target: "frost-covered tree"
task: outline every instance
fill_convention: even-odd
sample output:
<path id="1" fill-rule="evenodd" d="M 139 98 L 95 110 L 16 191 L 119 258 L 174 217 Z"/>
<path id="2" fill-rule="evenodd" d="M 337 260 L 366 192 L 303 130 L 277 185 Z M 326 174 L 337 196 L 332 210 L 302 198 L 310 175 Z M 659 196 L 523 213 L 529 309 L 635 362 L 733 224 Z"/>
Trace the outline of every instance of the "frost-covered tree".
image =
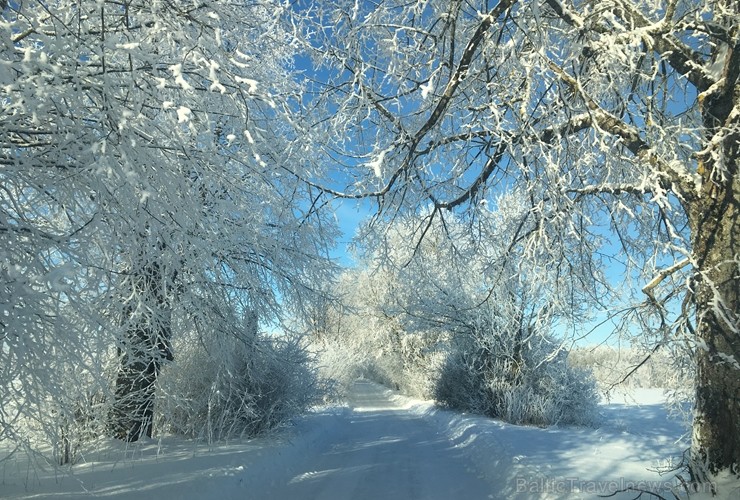
<path id="1" fill-rule="evenodd" d="M 174 318 L 195 328 L 205 344 L 212 335 L 241 336 L 243 318 L 255 315 L 263 324 L 279 320 L 287 305 L 297 312 L 331 270 L 323 248 L 333 240 L 333 224 L 316 211 L 319 193 L 283 168 L 301 164 L 303 153 L 290 117 L 301 97 L 290 71 L 295 53 L 290 26 L 285 24 L 281 2 L 126 0 L 32 1 L 2 3 L 0 43 L 0 294 L 1 437 L 19 437 L 19 416 L 44 420 L 44 401 L 61 398 L 55 359 L 65 359 L 71 373 L 92 372 L 110 356 L 119 364 L 110 381 L 93 374 L 110 402 L 114 434 L 129 441 L 151 433 L 156 380 L 163 365 L 177 355 L 171 350 Z"/>
<path id="2" fill-rule="evenodd" d="M 499 191 L 516 190 L 527 206 L 511 239 L 538 257 L 540 263 L 564 273 L 610 265 L 644 291 L 644 304 L 638 311 L 646 337 L 665 345 L 682 335 L 696 347 L 698 369 L 691 470 L 700 481 L 704 471 L 736 470 L 740 461 L 740 391 L 739 278 L 738 253 L 740 194 L 738 163 L 740 124 L 740 5 L 734 0 L 593 1 L 589 0 L 364 2 L 337 0 L 314 5 L 308 34 L 315 64 L 328 83 L 313 102 L 314 109 L 332 113 L 313 122 L 331 131 L 325 152 L 330 160 L 350 165 L 354 174 L 342 196 L 376 196 L 382 211 L 390 216 L 403 207 L 431 206 L 433 217 L 445 211 L 467 211 L 475 219 L 475 208 Z M 596 301 L 610 301 L 614 297 L 593 295 Z"/>
<path id="3" fill-rule="evenodd" d="M 559 307 L 555 297 L 549 297 L 542 291 L 552 289 L 555 279 L 562 290 L 569 289 L 567 281 L 553 272 L 526 272 L 526 265 L 514 266 L 513 248 L 507 252 L 502 244 L 513 215 L 518 214 L 516 198 L 504 197 L 500 204 L 508 208 L 486 214 L 487 221 L 477 231 L 450 215 L 431 218 L 427 215 L 398 217 L 388 228 L 367 228 L 360 237 L 364 254 L 361 268 L 347 271 L 340 281 L 340 290 L 346 305 L 341 321 L 331 332 L 322 332 L 322 339 L 332 338 L 333 343 L 325 343 L 324 362 L 347 368 L 334 371 L 340 376 L 358 372 L 411 395 L 435 399 L 442 404 L 519 423 L 546 425 L 558 423 L 593 424 L 598 399 L 593 382 L 580 371 L 567 366 L 563 343 L 552 335 L 554 322 L 574 309 Z M 420 241 L 416 231 L 426 232 Z"/>

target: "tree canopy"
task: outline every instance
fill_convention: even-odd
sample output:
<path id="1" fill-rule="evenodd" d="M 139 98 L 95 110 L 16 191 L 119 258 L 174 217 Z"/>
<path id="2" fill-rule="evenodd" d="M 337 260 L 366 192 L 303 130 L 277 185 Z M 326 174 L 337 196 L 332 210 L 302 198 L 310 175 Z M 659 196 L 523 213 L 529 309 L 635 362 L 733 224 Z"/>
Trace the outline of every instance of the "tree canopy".
<path id="1" fill-rule="evenodd" d="M 15 437 L 19 421 L 45 414 L 51 399 L 69 419 L 76 411 L 59 390 L 73 373 L 90 373 L 105 401 L 115 400 L 112 412 L 117 435 L 132 440 L 151 433 L 155 381 L 161 367 L 172 359 L 173 321 L 180 326 L 184 317 L 199 333 L 201 343 L 217 335 L 249 338 L 247 320 L 255 315 L 263 326 L 281 320 L 289 310 L 297 314 L 333 271 L 326 252 L 336 234 L 333 220 L 316 210 L 314 189 L 283 169 L 286 164 L 297 165 L 301 160 L 290 118 L 301 92 L 290 71 L 295 53 L 290 26 L 284 22 L 284 8 L 277 2 L 127 1 L 86 1 L 12 2 L 3 6 L 0 41 L 0 183 L 0 239 L 2 251 L 0 286 L 2 435 Z M 103 368 L 111 356 L 119 361 L 116 369 Z M 51 421 L 47 434 L 56 433 Z"/>
<path id="2" fill-rule="evenodd" d="M 377 198 L 380 212 L 391 218 L 398 212 L 432 210 L 424 225 L 450 212 L 464 212 L 474 221 L 479 218 L 479 207 L 503 191 L 519 192 L 527 207 L 509 241 L 539 256 L 540 265 L 557 268 L 566 273 L 600 268 L 612 261 L 619 264 L 644 292 L 641 325 L 659 346 L 686 340 L 695 347 L 698 361 L 697 411 L 692 469 L 700 480 L 704 471 L 731 468 L 740 462 L 740 444 L 725 437 L 738 434 L 738 360 L 740 356 L 737 241 L 740 187 L 737 170 L 740 127 L 740 57 L 737 1 L 689 1 L 492 1 L 354 2 L 338 0 L 314 5 L 308 37 L 316 68 L 329 78 L 314 103 L 314 125 L 325 129 L 327 142 L 321 162 L 346 164 L 352 175 L 345 189 L 329 190 L 336 196 Z M 586 287 L 598 284 L 595 274 Z"/>

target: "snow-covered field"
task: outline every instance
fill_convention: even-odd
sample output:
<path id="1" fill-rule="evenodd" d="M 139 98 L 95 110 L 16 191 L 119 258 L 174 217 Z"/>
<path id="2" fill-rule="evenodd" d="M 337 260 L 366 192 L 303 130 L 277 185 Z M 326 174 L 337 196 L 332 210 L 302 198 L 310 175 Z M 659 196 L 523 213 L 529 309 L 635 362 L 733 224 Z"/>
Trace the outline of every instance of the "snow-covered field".
<path id="1" fill-rule="evenodd" d="M 667 416 L 661 390 L 640 390 L 627 400 L 603 405 L 604 423 L 599 429 L 519 427 L 480 417 L 439 410 L 430 403 L 406 398 L 364 380 L 357 383 L 348 398 L 348 406 L 323 408 L 299 419 L 294 427 L 264 438 L 209 446 L 172 437 L 124 446 L 119 442 L 105 439 L 95 443 L 73 468 L 40 468 L 19 457 L 0 462 L 0 498 L 61 498 L 110 497 L 118 498 L 317 499 L 433 498 L 593 498 L 629 487 L 660 487 L 668 480 L 653 469 L 665 465 L 665 459 L 680 455 L 687 444 L 679 438 L 685 433 L 682 425 Z M 635 498 L 636 492 L 625 492 L 612 498 Z"/>

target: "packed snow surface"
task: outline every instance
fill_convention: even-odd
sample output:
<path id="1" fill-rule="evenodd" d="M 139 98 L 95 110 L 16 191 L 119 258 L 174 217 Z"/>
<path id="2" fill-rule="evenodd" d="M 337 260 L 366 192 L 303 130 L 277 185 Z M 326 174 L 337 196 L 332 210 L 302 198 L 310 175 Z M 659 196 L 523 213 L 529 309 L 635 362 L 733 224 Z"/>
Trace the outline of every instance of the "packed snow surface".
<path id="1" fill-rule="evenodd" d="M 659 390 L 637 392 L 627 400 L 603 405 L 604 423 L 599 429 L 562 427 L 542 428 L 514 426 L 486 418 L 439 410 L 431 403 L 403 397 L 369 381 L 358 381 L 348 395 L 347 406 L 322 408 L 300 419 L 293 428 L 265 438 L 209 446 L 173 437 L 128 445 L 112 440 L 98 441 L 73 468 L 40 468 L 17 456 L 0 462 L 0 498 L 86 498 L 281 499 L 424 499 L 595 498 L 629 486 L 661 487 L 667 480 L 652 469 L 683 450 L 684 426 L 668 417 Z M 611 498 L 634 498 L 635 492 L 626 492 Z"/>

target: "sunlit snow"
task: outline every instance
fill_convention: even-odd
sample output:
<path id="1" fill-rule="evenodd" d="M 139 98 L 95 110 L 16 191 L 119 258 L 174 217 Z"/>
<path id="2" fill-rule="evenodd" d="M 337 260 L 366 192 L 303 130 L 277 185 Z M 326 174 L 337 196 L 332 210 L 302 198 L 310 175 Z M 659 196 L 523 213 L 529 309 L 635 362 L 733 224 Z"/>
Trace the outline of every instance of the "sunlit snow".
<path id="1" fill-rule="evenodd" d="M 662 389 L 637 390 L 600 407 L 605 420 L 599 428 L 559 427 L 542 428 L 517 426 L 482 417 L 439 410 L 431 402 L 409 399 L 368 381 L 358 381 L 347 396 L 348 406 L 321 407 L 296 421 L 295 427 L 264 438 L 208 445 L 168 436 L 128 445 L 105 438 L 92 443 L 83 451 L 79 465 L 58 470 L 33 466 L 18 454 L 0 463 L 0 496 L 7 499 L 69 497 L 82 494 L 123 499 L 174 498 L 191 499 L 220 498 L 291 499 L 352 498 L 356 500 L 399 499 L 599 498 L 599 494 L 611 494 L 618 485 L 667 486 L 671 478 L 660 476 L 654 468 L 665 465 L 665 457 L 679 456 L 685 444 L 679 440 L 685 431 L 681 424 L 667 416 Z M 620 500 L 635 497 L 623 492 L 612 497 Z"/>

